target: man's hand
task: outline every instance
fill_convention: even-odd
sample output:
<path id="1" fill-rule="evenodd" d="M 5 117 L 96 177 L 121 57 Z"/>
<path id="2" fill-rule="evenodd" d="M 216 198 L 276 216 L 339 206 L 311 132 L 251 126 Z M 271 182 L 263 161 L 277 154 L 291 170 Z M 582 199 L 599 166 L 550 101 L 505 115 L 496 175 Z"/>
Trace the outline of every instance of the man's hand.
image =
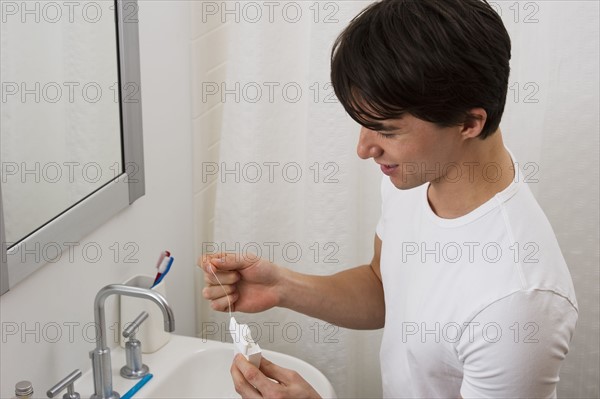
<path id="1" fill-rule="evenodd" d="M 320 398 L 319 394 L 295 371 L 283 368 L 274 364 L 263 357 L 261 360 L 260 369 L 256 367 L 246 360 L 243 355 L 237 354 L 230 369 L 236 391 L 244 398 L 294 398 L 299 399 L 316 398 Z"/>
<path id="2" fill-rule="evenodd" d="M 204 271 L 206 286 L 203 291 L 203 297 L 211 301 L 211 307 L 215 310 L 228 311 L 227 293 L 232 304 L 231 311 L 254 313 L 263 311 L 276 306 L 290 309 L 328 322 L 341 327 L 357 329 L 374 329 L 383 327 L 385 318 L 385 304 L 379 264 L 382 241 L 375 235 L 374 246 L 374 257 L 370 264 L 348 269 L 329 276 L 312 276 L 281 267 L 269 261 L 250 254 L 241 255 L 233 253 L 205 254 L 198 260 L 198 264 Z M 219 281 L 224 285 L 222 289 L 212 272 L 216 273 Z"/>
<path id="3" fill-rule="evenodd" d="M 228 311 L 227 292 L 232 305 L 231 312 L 236 311 L 252 313 L 264 311 L 280 304 L 281 297 L 279 283 L 284 269 L 266 260 L 250 254 L 244 256 L 232 253 L 222 253 L 218 254 L 206 254 L 199 259 L 198 264 L 204 271 L 206 286 L 203 290 L 203 297 L 211 301 L 211 305 L 214 310 Z M 211 271 L 211 266 L 223 287 L 223 289 Z"/>

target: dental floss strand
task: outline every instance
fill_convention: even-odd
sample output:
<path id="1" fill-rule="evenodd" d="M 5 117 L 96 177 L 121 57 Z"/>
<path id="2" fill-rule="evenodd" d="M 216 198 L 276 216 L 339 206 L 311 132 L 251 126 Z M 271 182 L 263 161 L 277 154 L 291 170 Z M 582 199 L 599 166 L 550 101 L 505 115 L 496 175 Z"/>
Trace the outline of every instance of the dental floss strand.
<path id="1" fill-rule="evenodd" d="M 231 302 L 229 296 L 226 291 L 224 287 L 218 278 L 216 274 L 213 269 L 215 267 L 211 265 L 210 265 L 209 269 L 222 289 L 226 296 L 228 303 L 228 309 L 230 320 L 233 316 L 232 317 L 231 307 Z"/>
<path id="2" fill-rule="evenodd" d="M 214 266 L 210 265 L 209 269 L 227 297 L 229 314 L 230 318 L 229 331 L 234 342 L 234 356 L 239 353 L 240 353 L 251 363 L 258 368 L 260 367 L 260 363 L 262 358 L 262 354 L 260 346 L 252 339 L 249 327 L 245 324 L 238 324 L 236 320 L 232 315 L 231 308 L 232 308 L 229 296 L 213 269 Z"/>

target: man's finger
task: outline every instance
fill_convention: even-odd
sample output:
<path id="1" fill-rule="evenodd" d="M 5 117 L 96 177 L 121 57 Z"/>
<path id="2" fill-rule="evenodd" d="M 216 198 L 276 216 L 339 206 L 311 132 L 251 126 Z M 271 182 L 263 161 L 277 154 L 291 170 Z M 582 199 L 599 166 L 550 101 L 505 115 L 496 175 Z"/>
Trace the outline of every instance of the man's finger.
<path id="1" fill-rule="evenodd" d="M 263 396 L 267 397 L 272 396 L 269 393 L 273 387 L 274 382 L 273 382 L 266 376 L 256 367 L 251 363 L 242 355 L 238 353 L 235 357 L 233 362 L 235 367 L 237 367 L 247 381 L 259 391 Z"/>
<path id="2" fill-rule="evenodd" d="M 262 398 L 260 392 L 249 383 L 234 362 L 231 367 L 230 371 L 236 391 L 239 394 L 244 398 Z"/>
<path id="3" fill-rule="evenodd" d="M 235 285 L 223 285 L 223 287 L 216 285 L 211 286 L 203 287 L 202 294 L 205 299 L 212 300 L 220 298 L 226 295 L 232 295 L 235 291 Z"/>
<path id="4" fill-rule="evenodd" d="M 227 312 L 225 311 L 231 310 L 231 312 L 235 312 L 235 303 L 239 296 L 237 292 L 232 293 L 234 294 L 229 295 L 229 302 L 226 296 L 212 300 L 211 301 L 211 307 L 213 310 Z M 229 303 L 231 303 L 231 309 L 229 309 Z"/>
<path id="5" fill-rule="evenodd" d="M 210 284 L 215 285 L 219 285 L 219 283 L 224 285 L 229 284 L 233 284 L 239 281 L 240 277 L 239 273 L 234 271 L 230 272 L 219 272 L 215 272 L 216 276 L 216 279 L 212 272 L 204 272 L 205 281 Z"/>
<path id="6" fill-rule="evenodd" d="M 290 381 L 294 371 L 279 366 L 262 357 L 260 365 L 260 370 L 268 377 L 285 384 Z"/>
<path id="7" fill-rule="evenodd" d="M 217 254 L 211 255 L 208 259 L 208 263 L 214 266 L 216 270 L 226 271 L 230 271 L 244 269 L 251 266 L 261 258 L 253 254 L 248 253 L 244 254 L 228 253 L 223 253 L 221 254 Z M 210 273 L 210 270 L 206 270 L 206 271 Z"/>

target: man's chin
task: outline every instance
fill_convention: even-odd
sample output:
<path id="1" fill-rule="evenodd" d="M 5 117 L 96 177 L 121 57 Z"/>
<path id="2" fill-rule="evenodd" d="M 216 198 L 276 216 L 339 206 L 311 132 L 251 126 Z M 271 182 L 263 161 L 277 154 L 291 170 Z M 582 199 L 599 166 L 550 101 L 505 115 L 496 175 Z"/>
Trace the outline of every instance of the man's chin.
<path id="1" fill-rule="evenodd" d="M 420 185 L 424 184 L 424 182 L 416 180 L 408 179 L 406 177 L 402 176 L 397 176 L 393 175 L 389 177 L 391 182 L 397 189 L 403 190 L 407 190 L 420 186 Z"/>

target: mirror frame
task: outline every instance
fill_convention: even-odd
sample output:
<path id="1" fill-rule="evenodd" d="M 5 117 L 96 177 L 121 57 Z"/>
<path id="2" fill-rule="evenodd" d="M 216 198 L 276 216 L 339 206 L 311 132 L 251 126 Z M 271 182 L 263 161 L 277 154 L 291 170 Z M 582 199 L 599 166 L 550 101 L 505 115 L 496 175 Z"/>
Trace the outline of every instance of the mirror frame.
<path id="1" fill-rule="evenodd" d="M 41 248 L 59 243 L 67 244 L 76 243 L 145 194 L 145 179 L 144 175 L 140 68 L 137 0 L 114 0 L 117 35 L 117 47 L 121 133 L 122 173 L 51 220 L 8 249 L 11 244 L 5 241 L 4 212 L 2 205 L 2 190 L 0 185 L 0 234 L 2 255 L 0 265 L 0 295 L 5 293 L 21 281 L 48 262 L 41 258 Z M 131 84 L 135 90 L 132 98 Z"/>

